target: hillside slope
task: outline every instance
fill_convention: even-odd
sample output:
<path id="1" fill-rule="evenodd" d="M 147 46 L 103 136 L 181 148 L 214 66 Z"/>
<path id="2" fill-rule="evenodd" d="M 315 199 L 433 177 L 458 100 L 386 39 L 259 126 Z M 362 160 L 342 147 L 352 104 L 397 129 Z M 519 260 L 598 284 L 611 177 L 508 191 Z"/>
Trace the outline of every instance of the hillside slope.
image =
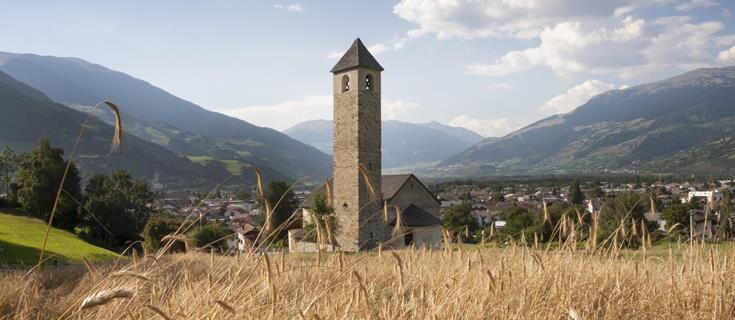
<path id="1" fill-rule="evenodd" d="M 213 185 L 229 176 L 223 165 L 201 166 L 158 145 L 150 143 L 129 134 L 124 134 L 120 151 L 114 154 L 110 153 L 110 142 L 114 132 L 113 127 L 93 117 L 79 147 L 76 161 L 83 176 L 88 177 L 94 173 L 109 173 L 115 170 L 126 170 L 132 173 L 134 177 L 152 179 L 154 175 L 158 174 L 162 183 L 168 187 L 193 188 Z M 81 125 L 88 115 L 51 101 L 41 92 L 17 81 L 5 73 L 0 72 L 0 104 L 2 108 L 2 117 L 0 117 L 0 145 L 8 145 L 18 151 L 29 151 L 35 148 L 39 140 L 44 137 L 49 138 L 53 146 L 64 148 L 68 157 Z M 123 128 L 126 122 L 123 117 Z"/>
<path id="2" fill-rule="evenodd" d="M 0 70 L 43 92 L 53 100 L 58 102 L 90 106 L 104 99 L 112 100 L 124 107 L 125 113 L 139 119 L 147 121 L 151 128 L 164 136 L 152 139 L 147 135 L 140 136 L 182 155 L 197 156 L 207 155 L 220 160 L 236 160 L 244 164 L 269 167 L 292 178 L 309 177 L 321 179 L 331 175 L 331 159 L 325 154 L 312 147 L 297 141 L 275 130 L 256 126 L 244 121 L 207 110 L 195 104 L 177 97 L 140 79 L 76 58 L 63 58 L 25 54 L 0 53 Z M 181 131 L 185 136 L 174 136 Z"/>
<path id="3" fill-rule="evenodd" d="M 466 129 L 443 125 L 436 122 L 417 124 L 391 120 L 382 122 L 382 132 L 383 168 L 389 168 L 413 166 L 440 161 L 469 147 L 483 139 L 481 136 Z M 327 153 L 332 154 L 333 126 L 332 121 L 326 120 L 313 120 L 300 123 L 284 131 L 288 135 L 303 142 L 311 145 Z"/>
<path id="4" fill-rule="evenodd" d="M 499 139 L 487 139 L 459 154 L 444 161 L 434 171 L 441 175 L 486 175 L 588 173 L 644 169 L 648 171 L 670 170 L 680 173 L 711 171 L 721 171 L 716 163 L 703 162 L 693 166 L 679 166 L 665 165 L 668 158 L 681 158 L 681 152 L 691 152 L 690 148 L 704 145 L 732 134 L 735 124 L 735 67 L 696 70 L 665 80 L 621 90 L 613 90 L 596 96 L 570 113 L 550 117 L 528 126 Z M 733 162 L 726 162 L 729 171 L 733 173 Z M 690 161 L 699 161 L 695 155 Z"/>
<path id="5" fill-rule="evenodd" d="M 37 263 L 47 224 L 40 220 L 28 217 L 9 214 L 6 209 L 0 209 L 0 264 L 33 264 Z M 52 228 L 48 238 L 46 256 L 61 263 L 81 263 L 83 257 L 91 261 L 99 261 L 112 260 L 118 257 L 116 253 L 90 244 L 80 239 L 72 233 L 58 229 Z"/>

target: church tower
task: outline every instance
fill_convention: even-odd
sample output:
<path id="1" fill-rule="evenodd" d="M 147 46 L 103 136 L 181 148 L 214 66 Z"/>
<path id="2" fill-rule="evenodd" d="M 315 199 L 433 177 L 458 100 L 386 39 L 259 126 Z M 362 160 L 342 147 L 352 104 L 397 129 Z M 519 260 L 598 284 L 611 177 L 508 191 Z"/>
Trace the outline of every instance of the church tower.
<path id="1" fill-rule="evenodd" d="M 341 250 L 350 251 L 366 250 L 376 247 L 378 243 L 385 240 L 386 226 L 383 220 L 381 186 L 381 73 L 383 69 L 358 38 L 339 61 L 331 70 L 333 74 L 333 104 L 334 134 L 333 159 L 333 203 L 339 229 L 336 238 Z"/>

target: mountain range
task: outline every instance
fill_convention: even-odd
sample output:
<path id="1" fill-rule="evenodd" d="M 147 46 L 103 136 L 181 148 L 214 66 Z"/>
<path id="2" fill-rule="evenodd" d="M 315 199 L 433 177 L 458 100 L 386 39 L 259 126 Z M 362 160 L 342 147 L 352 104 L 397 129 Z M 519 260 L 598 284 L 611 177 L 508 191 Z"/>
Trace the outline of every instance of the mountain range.
<path id="1" fill-rule="evenodd" d="M 382 163 L 384 169 L 397 168 L 406 169 L 432 165 L 450 156 L 460 152 L 480 141 L 484 138 L 476 133 L 466 129 L 444 125 L 437 122 L 421 123 L 409 123 L 392 120 L 382 122 L 381 134 L 382 138 Z M 332 154 L 333 124 L 331 120 L 312 120 L 300 123 L 284 131 L 288 135 L 303 142 L 311 145 L 328 154 Z"/>
<path id="2" fill-rule="evenodd" d="M 434 174 L 453 176 L 491 176 L 495 175 L 592 173 L 621 172 L 716 174 L 735 174 L 735 144 L 732 140 L 735 127 L 735 67 L 700 69 L 664 80 L 620 90 L 612 90 L 594 97 L 571 112 L 546 118 L 500 138 L 485 140 L 458 154 L 444 160 L 432 170 Z"/>
<path id="3" fill-rule="evenodd" d="M 113 154 L 110 150 L 114 128 L 108 124 L 93 117 L 89 122 L 85 133 L 79 145 L 75 161 L 86 179 L 93 173 L 109 173 L 115 170 L 127 170 L 138 178 L 154 179 L 156 175 L 160 176 L 160 182 L 173 187 L 187 188 L 213 185 L 229 176 L 226 168 L 220 164 L 199 165 L 159 145 L 148 142 L 130 134 L 124 134 L 122 138 L 123 142 L 118 152 Z M 0 145 L 7 145 L 15 150 L 26 152 L 35 148 L 41 138 L 46 137 L 50 139 L 52 146 L 63 148 L 68 156 L 81 127 L 88 115 L 52 101 L 43 93 L 19 81 L 0 71 L 0 104 L 2 108 L 2 117 L 0 117 Z"/>
<path id="4" fill-rule="evenodd" d="M 112 135 L 114 116 L 106 110 L 98 110 L 80 147 L 77 161 L 84 175 L 121 169 L 129 170 L 137 177 L 152 180 L 156 177 L 170 188 L 211 187 L 225 179 L 233 185 L 248 184 L 254 182 L 253 167 L 258 167 L 270 178 L 320 180 L 331 175 L 332 121 L 319 120 L 302 122 L 283 133 L 204 109 L 139 79 L 80 59 L 0 52 L 0 145 L 9 145 L 21 151 L 31 150 L 41 137 L 50 137 L 53 143 L 69 151 L 80 126 L 92 106 L 102 100 L 114 100 L 122 110 L 125 135 L 122 151 L 114 156 L 109 153 L 109 139 Z M 421 124 L 390 121 L 382 123 L 383 168 L 415 172 L 424 176 L 453 177 L 614 173 L 618 172 L 735 175 L 735 67 L 699 69 L 664 80 L 600 94 L 568 113 L 548 117 L 502 137 L 484 138 L 471 131 L 434 122 Z"/>
<path id="5" fill-rule="evenodd" d="M 86 109 L 103 100 L 111 100 L 120 106 L 128 132 L 147 141 L 158 145 L 201 164 L 221 163 L 234 173 L 239 173 L 254 165 L 278 176 L 292 179 L 303 178 L 322 179 L 331 175 L 331 158 L 317 149 L 293 139 L 273 129 L 256 126 L 245 121 L 207 110 L 193 103 L 177 97 L 140 79 L 76 58 L 64 58 L 26 54 L 0 53 L 0 70 L 42 92 L 52 100 L 79 109 Z"/>

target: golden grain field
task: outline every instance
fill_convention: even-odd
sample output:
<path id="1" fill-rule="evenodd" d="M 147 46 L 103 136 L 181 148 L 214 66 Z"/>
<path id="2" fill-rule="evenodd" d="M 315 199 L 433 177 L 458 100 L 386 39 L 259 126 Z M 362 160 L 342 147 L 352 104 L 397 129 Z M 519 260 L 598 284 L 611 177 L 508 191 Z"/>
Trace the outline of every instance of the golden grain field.
<path id="1" fill-rule="evenodd" d="M 375 252 L 359 254 L 284 254 L 224 256 L 201 253 L 191 253 L 134 259 L 122 265 L 80 266 L 45 270 L 42 274 L 6 273 L 0 276 L 0 319 L 397 319 L 732 319 L 735 315 L 735 275 L 733 247 L 673 246 L 672 250 L 663 249 L 658 256 L 644 255 L 642 251 L 624 251 L 593 254 L 563 249 L 545 250 L 516 246 L 500 249 L 471 247 L 437 250 L 408 250 Z"/>

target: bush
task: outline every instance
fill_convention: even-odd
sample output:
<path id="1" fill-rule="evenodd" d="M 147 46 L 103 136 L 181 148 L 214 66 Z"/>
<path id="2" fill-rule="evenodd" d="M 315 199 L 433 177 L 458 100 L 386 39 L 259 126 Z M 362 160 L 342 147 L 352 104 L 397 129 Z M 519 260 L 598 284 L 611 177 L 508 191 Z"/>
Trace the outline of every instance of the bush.
<path id="1" fill-rule="evenodd" d="M 157 250 L 163 247 L 165 243 L 161 241 L 165 236 L 174 234 L 182 224 L 181 220 L 169 215 L 155 215 L 150 217 L 143 229 L 142 235 L 143 235 L 145 247 L 149 250 Z M 180 252 L 185 250 L 185 244 L 176 240 L 170 248 L 169 252 Z"/>
<path id="2" fill-rule="evenodd" d="M 479 227 L 477 220 L 472 214 L 470 205 L 466 204 L 462 204 L 447 208 L 442 215 L 442 221 L 443 227 L 451 232 L 459 240 L 466 242 L 472 239 L 466 235 L 466 230 L 469 235 L 474 233 Z"/>
<path id="3" fill-rule="evenodd" d="M 226 241 L 228 236 L 232 235 L 233 232 L 221 223 L 209 223 L 194 230 L 191 234 L 191 238 L 193 241 L 194 245 L 200 248 L 204 248 L 210 246 L 224 252 L 229 249 Z"/>

